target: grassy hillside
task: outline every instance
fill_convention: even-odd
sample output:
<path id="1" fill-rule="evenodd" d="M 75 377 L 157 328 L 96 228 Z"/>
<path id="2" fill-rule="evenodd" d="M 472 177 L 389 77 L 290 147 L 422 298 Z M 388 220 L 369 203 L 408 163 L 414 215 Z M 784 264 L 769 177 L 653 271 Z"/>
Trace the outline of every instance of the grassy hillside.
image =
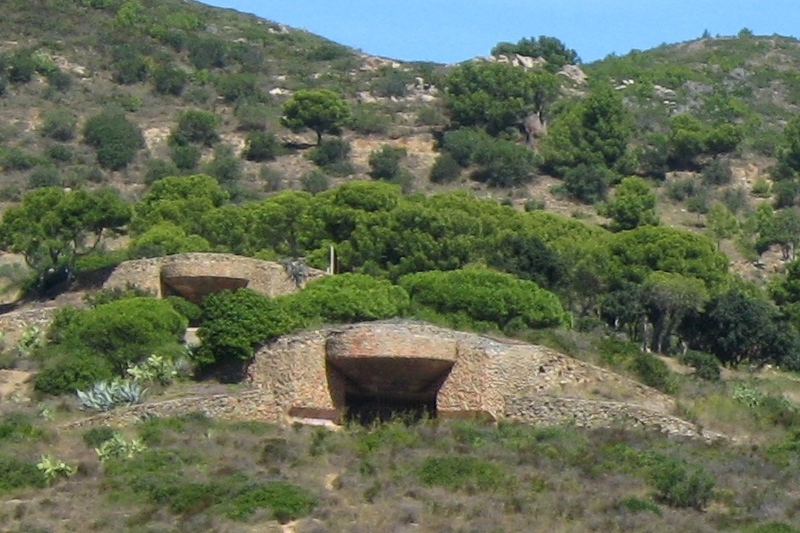
<path id="1" fill-rule="evenodd" d="M 778 37 L 705 38 L 566 69 L 508 66 L 497 59 L 454 68 L 371 57 L 306 32 L 254 17 L 183 0 L 6 0 L 0 4 L 0 200 L 7 215 L 0 227 L 3 250 L 16 252 L 0 275 L 28 288 L 23 311 L 66 303 L 49 332 L 15 323 L 19 334 L 0 353 L 0 529 L 19 532 L 108 531 L 484 532 L 489 531 L 713 531 L 789 533 L 800 531 L 797 497 L 800 386 L 795 372 L 800 366 L 800 263 L 790 263 L 800 238 L 800 121 L 796 143 L 784 133 L 800 106 L 800 42 Z M 242 368 L 261 341 L 325 323 L 410 317 L 545 345 L 636 379 L 676 398 L 676 415 L 727 437 L 715 443 L 684 442 L 637 429 L 588 430 L 452 421 L 330 429 L 210 420 L 201 415 L 147 419 L 126 428 L 68 428 L 85 415 L 72 392 L 112 378 L 148 383 L 149 401 L 229 390 L 207 378 L 216 365 Z M 177 297 L 158 302 L 134 288 L 93 293 L 108 267 L 125 260 L 192 251 L 228 252 L 268 259 L 294 258 L 288 269 L 302 278 L 303 262 L 325 269 L 333 244 L 341 274 L 315 282 L 293 297 L 272 299 L 246 291 L 210 297 L 199 307 Z M 351 114 L 315 147 L 317 135 L 281 126 L 284 104 L 304 89 L 326 89 L 345 102 Z M 545 101 L 549 133 L 530 150 L 519 122 Z M 202 348 L 189 350 L 180 341 L 190 323 L 201 328 Z M 467 87 L 461 110 L 443 95 L 446 85 Z"/>

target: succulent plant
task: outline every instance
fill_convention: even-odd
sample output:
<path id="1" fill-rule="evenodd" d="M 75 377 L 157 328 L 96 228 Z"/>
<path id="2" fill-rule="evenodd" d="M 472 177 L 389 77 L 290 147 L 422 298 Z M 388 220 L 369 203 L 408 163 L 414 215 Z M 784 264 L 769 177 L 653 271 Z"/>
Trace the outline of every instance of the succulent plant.
<path id="1" fill-rule="evenodd" d="M 81 409 L 88 410 L 107 411 L 119 406 L 124 405 L 128 406 L 138 403 L 142 401 L 146 391 L 140 384 L 134 381 L 126 380 L 115 380 L 110 382 L 98 382 L 93 384 L 91 388 L 85 391 L 76 391 L 81 405 Z"/>
<path id="2" fill-rule="evenodd" d="M 127 458 L 131 458 L 136 454 L 144 451 L 148 448 L 138 439 L 127 440 L 119 433 L 115 433 L 113 437 L 103 443 L 100 447 L 95 449 L 100 461 L 104 462 L 109 459 Z"/>

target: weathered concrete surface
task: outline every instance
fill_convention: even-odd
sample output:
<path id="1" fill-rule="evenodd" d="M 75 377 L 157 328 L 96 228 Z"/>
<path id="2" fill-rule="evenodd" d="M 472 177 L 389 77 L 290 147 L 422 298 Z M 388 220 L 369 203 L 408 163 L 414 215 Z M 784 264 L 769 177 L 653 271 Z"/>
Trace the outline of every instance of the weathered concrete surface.
<path id="1" fill-rule="evenodd" d="M 104 284 L 102 288 L 124 288 L 128 285 L 134 285 L 158 297 L 173 295 L 179 295 L 198 303 L 208 294 L 226 289 L 234 289 L 246 287 L 271 297 L 297 292 L 298 288 L 286 272 L 282 264 L 228 254 L 206 253 L 187 253 L 148 259 L 144 259 L 124 262 L 117 266 Z M 309 281 L 324 275 L 324 272 L 314 269 L 309 269 Z"/>

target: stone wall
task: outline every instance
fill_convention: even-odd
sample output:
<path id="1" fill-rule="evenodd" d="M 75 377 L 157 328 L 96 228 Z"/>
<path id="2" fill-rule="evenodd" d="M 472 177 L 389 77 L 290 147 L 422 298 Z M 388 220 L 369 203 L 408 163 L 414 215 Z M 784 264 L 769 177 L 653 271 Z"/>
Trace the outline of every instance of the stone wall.
<path id="1" fill-rule="evenodd" d="M 214 280 L 243 279 L 247 287 L 272 297 L 298 291 L 297 287 L 287 274 L 282 264 L 227 254 L 205 253 L 186 253 L 156 258 L 128 261 L 117 265 L 102 288 L 123 288 L 128 284 L 132 284 L 158 297 L 163 297 L 165 283 L 171 279 L 191 281 L 195 277 L 198 284 L 205 285 L 213 284 Z M 309 281 L 325 275 L 321 270 L 309 269 Z M 204 292 L 213 292 L 217 288 L 212 286 L 206 288 Z"/>
<path id="2" fill-rule="evenodd" d="M 634 405 L 620 402 L 595 401 L 572 398 L 562 398 L 543 396 L 535 398 L 508 398 L 504 417 L 511 420 L 544 425 L 570 425 L 590 429 L 617 427 L 631 429 L 640 429 L 655 430 L 674 437 L 701 438 L 708 441 L 726 438 L 721 434 L 706 430 L 683 419 Z"/>
<path id="3" fill-rule="evenodd" d="M 228 396 L 192 397 L 142 405 L 90 418 L 75 424 L 129 422 L 150 415 L 167 416 L 199 411 L 210 416 L 271 422 L 286 422 L 299 418 L 338 422 L 346 407 L 345 393 L 376 386 L 392 389 L 397 374 L 412 387 L 424 388 L 433 376 L 415 376 L 413 372 L 445 369 L 440 383 L 433 383 L 438 415 L 442 417 L 474 416 L 495 420 L 508 419 L 537 424 L 571 424 L 588 428 L 608 427 L 651 428 L 675 436 L 710 439 L 718 437 L 674 416 L 675 405 L 672 398 L 631 380 L 540 346 L 495 340 L 472 334 L 453 331 L 418 322 L 393 320 L 325 328 L 283 337 L 260 348 L 247 371 L 246 383 L 250 390 Z"/>

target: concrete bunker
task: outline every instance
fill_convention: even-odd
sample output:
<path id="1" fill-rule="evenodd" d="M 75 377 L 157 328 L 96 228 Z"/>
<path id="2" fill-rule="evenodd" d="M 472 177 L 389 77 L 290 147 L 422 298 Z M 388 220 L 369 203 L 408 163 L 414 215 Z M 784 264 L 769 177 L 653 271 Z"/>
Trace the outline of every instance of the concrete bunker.
<path id="1" fill-rule="evenodd" d="M 430 358 L 394 357 L 377 356 L 364 358 L 334 357 L 329 355 L 326 360 L 329 388 L 340 418 L 366 424 L 384 422 L 396 417 L 410 421 L 416 421 L 426 417 L 435 418 L 438 414 L 437 403 L 438 395 L 453 366 L 454 361 Z"/>
<path id="2" fill-rule="evenodd" d="M 247 287 L 249 283 L 249 278 L 236 275 L 227 263 L 217 263 L 207 266 L 204 272 L 198 273 L 193 266 L 176 262 L 162 267 L 160 274 L 161 292 L 162 298 L 173 295 L 182 297 L 196 304 L 200 305 L 207 295 L 225 290 L 235 290 Z"/>

